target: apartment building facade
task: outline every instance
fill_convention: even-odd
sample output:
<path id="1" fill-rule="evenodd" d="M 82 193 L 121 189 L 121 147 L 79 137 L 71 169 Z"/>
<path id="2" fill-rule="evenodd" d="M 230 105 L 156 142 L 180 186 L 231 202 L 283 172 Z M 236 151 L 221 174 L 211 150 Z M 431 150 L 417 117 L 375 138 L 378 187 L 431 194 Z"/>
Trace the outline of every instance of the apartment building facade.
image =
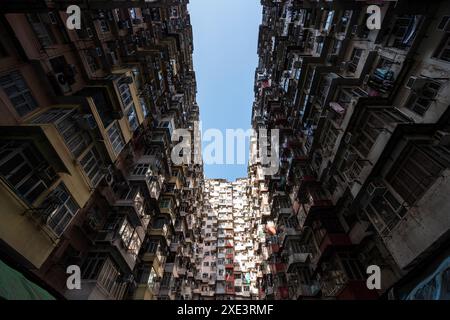
<path id="1" fill-rule="evenodd" d="M 366 9 L 373 1 L 262 0 L 263 16 L 258 42 L 259 63 L 255 75 L 255 100 L 252 109 L 251 161 L 247 177 L 231 182 L 220 179 L 204 180 L 202 164 L 189 163 L 178 165 L 171 161 L 174 129 L 188 129 L 192 134 L 191 144 L 195 142 L 195 126 L 200 117 L 196 97 L 196 81 L 192 63 L 193 41 L 187 0 L 123 1 L 78 0 L 82 15 L 80 31 L 65 28 L 66 8 L 73 1 L 15 1 L 3 1 L 0 17 L 0 260 L 0 271 L 10 267 L 29 274 L 53 294 L 65 299 L 281 299 L 448 299 L 449 238 L 450 90 L 449 63 L 450 5 L 444 1 L 415 1 L 377 2 L 381 9 L 381 30 L 368 30 Z M 279 171 L 268 176 L 265 164 L 259 159 L 259 129 L 280 130 Z M 67 266 L 80 266 L 82 290 L 67 289 Z M 366 285 L 368 265 L 381 267 L 381 289 L 371 290 Z M 189 159 L 201 156 L 193 147 Z M 8 296 L 16 295 L 12 286 Z"/>
<path id="2" fill-rule="evenodd" d="M 205 180 L 202 222 L 202 236 L 198 244 L 197 261 L 197 286 L 194 290 L 196 299 L 207 300 L 241 300 L 258 299 L 257 276 L 257 269 L 259 265 L 259 256 L 255 254 L 254 237 L 256 231 L 253 214 L 250 207 L 250 201 L 248 195 L 249 182 L 247 178 L 242 178 L 230 183 L 223 179 L 209 179 Z"/>
<path id="3" fill-rule="evenodd" d="M 191 299 L 190 285 L 194 283 L 193 245 L 196 241 L 199 227 L 197 218 L 202 202 L 203 169 L 201 165 L 188 164 L 176 165 L 171 161 L 172 133 L 177 127 L 193 131 L 195 122 L 199 120 L 199 108 L 196 103 L 196 82 L 192 62 L 193 42 L 187 1 L 91 1 L 77 2 L 81 9 L 81 30 L 66 29 L 66 7 L 73 2 L 57 1 L 9 1 L 4 3 L 0 21 L 0 105 L 2 116 L 0 122 L 0 212 L 1 257 L 7 257 L 12 266 L 22 270 L 28 270 L 62 297 L 70 299 Z M 81 271 L 81 290 L 69 290 L 66 285 L 67 266 L 79 266 Z"/>
<path id="4" fill-rule="evenodd" d="M 262 276 L 259 281 L 262 299 L 373 299 L 383 297 L 406 299 L 435 299 L 449 297 L 444 284 L 449 264 L 449 159 L 449 52 L 448 48 L 450 7 L 447 1 L 415 1 L 375 2 L 381 8 L 381 29 L 368 30 L 366 8 L 374 1 L 262 1 L 263 16 L 258 43 L 259 64 L 255 74 L 255 100 L 252 117 L 253 128 L 280 129 L 280 170 L 275 176 L 259 176 L 263 165 L 257 163 L 249 168 L 259 199 L 262 222 L 265 226 L 259 242 L 259 253 L 266 262 L 261 265 Z M 370 291 L 366 285 L 367 266 L 378 265 L 381 270 L 381 289 Z"/>

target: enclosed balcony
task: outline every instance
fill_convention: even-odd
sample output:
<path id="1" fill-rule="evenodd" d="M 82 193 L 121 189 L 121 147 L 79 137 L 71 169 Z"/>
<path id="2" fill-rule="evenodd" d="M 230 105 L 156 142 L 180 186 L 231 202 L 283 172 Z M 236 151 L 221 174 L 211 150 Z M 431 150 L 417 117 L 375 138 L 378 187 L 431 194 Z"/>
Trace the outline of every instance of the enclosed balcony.
<path id="1" fill-rule="evenodd" d="M 133 294 L 133 299 L 138 300 L 155 300 L 157 296 L 159 289 L 159 281 L 160 279 L 152 266 L 145 265 L 143 264 L 137 268 L 137 273 L 135 281 L 136 281 L 136 287 Z"/>
<path id="2" fill-rule="evenodd" d="M 302 245 L 305 245 L 307 249 L 302 249 L 302 251 L 308 250 L 311 254 L 311 263 L 314 268 L 317 267 L 321 260 L 325 259 L 336 250 L 339 250 L 352 247 L 352 243 L 350 238 L 346 233 L 339 219 L 334 211 L 325 212 L 315 213 L 314 215 L 310 216 L 305 224 L 304 238 L 302 240 Z"/>
<path id="3" fill-rule="evenodd" d="M 153 168 L 153 163 L 145 162 L 140 162 L 145 160 L 139 160 L 139 163 L 137 163 L 129 175 L 128 178 L 129 181 L 134 181 L 139 182 L 145 185 L 147 189 L 151 199 L 158 200 L 165 180 L 164 176 L 160 174 L 157 174 Z"/>
<path id="4" fill-rule="evenodd" d="M 123 299 L 127 287 L 130 282 L 131 277 L 124 275 L 119 267 L 107 253 L 97 253 L 93 252 L 88 255 L 81 268 L 82 273 L 81 276 L 81 290 L 67 290 L 65 295 L 68 299 L 83 300 L 119 300 Z"/>
<path id="5" fill-rule="evenodd" d="M 169 234 L 169 226 L 170 222 L 164 217 L 157 217 L 153 222 L 148 230 L 149 235 L 162 237 L 167 238 Z"/>
<path id="6" fill-rule="evenodd" d="M 341 251 L 333 254 L 328 261 L 321 264 L 319 272 L 320 276 L 320 285 L 323 297 L 333 297 L 346 300 L 353 299 L 378 299 L 378 294 L 376 290 L 368 290 L 366 283 L 366 279 L 367 275 L 364 267 L 355 255 L 347 251 Z"/>
<path id="7" fill-rule="evenodd" d="M 115 205 L 121 212 L 126 212 L 130 221 L 136 225 L 141 225 L 143 229 L 146 229 L 150 221 L 151 217 L 150 212 L 151 212 L 146 200 L 139 186 L 132 186 L 131 188 L 123 190 L 123 192 L 119 192 Z"/>
<path id="8" fill-rule="evenodd" d="M 159 209 L 161 214 L 166 214 L 172 221 L 172 223 L 174 223 L 176 218 L 175 213 L 175 205 L 174 200 L 170 197 L 165 197 L 165 196 L 160 200 L 159 205 Z"/>
<path id="9" fill-rule="evenodd" d="M 333 210 L 333 204 L 325 190 L 320 187 L 321 184 L 315 183 L 309 185 L 304 188 L 299 190 L 299 195 L 300 209 L 298 213 L 299 226 L 302 227 L 310 215 L 312 215 L 317 212 L 328 211 Z"/>
<path id="10" fill-rule="evenodd" d="M 286 270 L 286 264 L 282 262 L 275 262 L 273 263 L 269 263 L 269 267 L 272 274 L 280 273 L 284 273 Z"/>
<path id="11" fill-rule="evenodd" d="M 293 271 L 295 272 L 288 275 L 289 292 L 289 296 L 291 300 L 307 299 L 310 298 L 317 297 L 320 292 L 320 285 L 319 281 L 312 279 L 311 271 L 307 268 L 301 268 L 297 271 Z"/>

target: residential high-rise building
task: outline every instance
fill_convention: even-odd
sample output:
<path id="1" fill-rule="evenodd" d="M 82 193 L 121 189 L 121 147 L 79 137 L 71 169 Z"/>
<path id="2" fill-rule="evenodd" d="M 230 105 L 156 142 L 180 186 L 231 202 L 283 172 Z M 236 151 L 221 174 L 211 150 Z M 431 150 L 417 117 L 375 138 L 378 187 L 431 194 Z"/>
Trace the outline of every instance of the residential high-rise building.
<path id="1" fill-rule="evenodd" d="M 202 222 L 202 236 L 198 244 L 197 286 L 194 291 L 199 299 L 227 299 L 231 300 L 246 299 L 258 299 L 257 274 L 258 260 L 259 256 L 255 254 L 254 237 L 256 229 L 254 222 L 254 214 L 251 208 L 250 199 L 247 195 L 249 186 L 249 179 L 244 178 L 231 182 L 221 179 L 205 180 Z"/>
<path id="2" fill-rule="evenodd" d="M 446 1 L 261 0 L 263 14 L 258 36 L 258 66 L 256 70 L 251 123 L 253 128 L 247 177 L 233 181 L 205 178 L 201 159 L 196 79 L 192 61 L 193 39 L 187 0 L 117 1 L 16 0 L 3 2 L 0 17 L 0 252 L 0 275 L 27 276 L 8 280 L 13 285 L 2 288 L 0 298 L 133 299 L 139 300 L 286 299 L 448 299 L 448 271 L 450 264 L 450 108 L 450 4 Z M 71 30 L 66 26 L 68 5 L 75 4 L 81 8 L 81 29 Z M 380 8 L 381 29 L 369 28 L 367 8 L 375 2 Z M 263 144 L 280 156 L 276 173 L 261 157 Z M 177 149 L 179 128 L 190 135 L 190 153 Z M 279 144 L 263 140 L 262 130 L 279 130 Z M 81 283 L 79 289 L 69 276 L 78 271 Z M 367 279 L 379 271 L 379 281 Z"/>
<path id="3" fill-rule="evenodd" d="M 253 128 L 280 129 L 280 169 L 276 175 L 258 177 L 262 165 L 257 163 L 251 167 L 252 178 L 259 187 L 260 208 L 270 206 L 262 212 L 262 222 L 266 223 L 265 242 L 260 242 L 260 251 L 263 258 L 261 286 L 262 297 L 269 299 L 305 299 L 310 298 L 367 299 L 381 296 L 408 299 L 432 299 L 449 297 L 447 292 L 437 290 L 448 268 L 449 218 L 450 104 L 449 25 L 450 4 L 446 1 L 407 1 L 379 2 L 381 29 L 367 27 L 367 8 L 374 1 L 277 1 L 263 0 L 263 20 L 260 28 L 258 48 L 259 62 L 255 76 L 255 99 L 252 122 Z M 371 290 L 366 282 L 370 265 L 381 269 L 380 288 Z"/>
<path id="4" fill-rule="evenodd" d="M 77 2 L 81 10 L 81 29 L 66 29 L 68 1 L 18 1 L 3 3 L 0 25 L 0 107 L 2 115 L 0 122 L 0 223 L 1 253 L 11 266 L 26 271 L 54 290 L 53 294 L 72 299 L 190 299 L 195 265 L 192 260 L 199 227 L 197 217 L 202 201 L 203 170 L 201 165 L 193 164 L 176 165 L 171 161 L 172 135 L 175 129 L 186 129 L 194 135 L 195 124 L 199 119 L 199 109 L 196 103 L 196 84 L 192 61 L 192 31 L 186 1 L 95 1 Z M 70 290 L 66 285 L 68 266 L 79 266 L 81 271 L 81 290 Z"/>

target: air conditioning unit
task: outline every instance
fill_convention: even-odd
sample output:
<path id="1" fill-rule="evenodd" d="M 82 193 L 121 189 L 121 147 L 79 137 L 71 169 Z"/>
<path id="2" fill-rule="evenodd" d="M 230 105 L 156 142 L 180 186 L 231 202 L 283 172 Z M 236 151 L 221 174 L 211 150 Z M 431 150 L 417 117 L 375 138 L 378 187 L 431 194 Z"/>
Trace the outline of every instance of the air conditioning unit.
<path id="1" fill-rule="evenodd" d="M 348 132 L 349 133 L 346 133 L 344 137 L 344 141 L 346 144 L 350 144 L 351 142 L 353 137 L 352 133 Z"/>
<path id="2" fill-rule="evenodd" d="M 358 157 L 356 153 L 350 150 L 346 150 L 343 156 L 344 161 L 348 162 L 352 162 L 356 161 Z"/>
<path id="3" fill-rule="evenodd" d="M 56 14 L 54 12 L 50 11 L 48 14 L 50 22 L 53 24 L 57 24 L 58 22 Z"/>
<path id="4" fill-rule="evenodd" d="M 111 186 L 114 182 L 114 169 L 112 165 L 107 167 L 102 167 L 101 170 L 102 174 L 104 174 L 106 183 Z"/>
<path id="5" fill-rule="evenodd" d="M 423 78 L 412 76 L 411 76 L 405 85 L 406 88 L 410 90 L 417 90 L 423 87 L 424 85 L 428 80 L 427 78 Z"/>
<path id="6" fill-rule="evenodd" d="M 59 73 L 55 73 L 55 77 L 62 92 L 65 93 L 69 92 L 71 89 L 69 84 L 64 74 L 65 73 L 60 72 Z"/>
<path id="7" fill-rule="evenodd" d="M 372 197 L 384 194 L 384 193 L 386 190 L 386 188 L 384 184 L 380 182 L 374 181 L 370 183 L 369 184 L 367 188 L 367 193 Z"/>
<path id="8" fill-rule="evenodd" d="M 94 35 L 91 28 L 89 27 L 86 28 L 86 33 L 88 37 L 88 38 L 92 38 Z"/>
<path id="9" fill-rule="evenodd" d="M 450 132 L 449 132 L 438 130 L 434 135 L 433 139 L 434 137 L 433 145 L 438 146 L 449 146 L 450 144 Z"/>
<path id="10" fill-rule="evenodd" d="M 370 75 L 368 74 L 364 77 L 363 84 L 364 86 L 367 85 L 370 79 Z"/>

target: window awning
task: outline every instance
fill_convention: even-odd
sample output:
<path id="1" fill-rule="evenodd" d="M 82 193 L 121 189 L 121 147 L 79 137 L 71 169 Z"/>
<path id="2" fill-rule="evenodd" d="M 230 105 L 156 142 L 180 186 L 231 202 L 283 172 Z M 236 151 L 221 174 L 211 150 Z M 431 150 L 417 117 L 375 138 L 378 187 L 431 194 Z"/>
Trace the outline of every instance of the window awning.
<path id="1" fill-rule="evenodd" d="M 0 259 L 0 298 L 11 300 L 56 300 L 53 296 L 45 290 L 29 280 L 25 276 L 19 272 L 13 269 L 4 263 Z"/>

